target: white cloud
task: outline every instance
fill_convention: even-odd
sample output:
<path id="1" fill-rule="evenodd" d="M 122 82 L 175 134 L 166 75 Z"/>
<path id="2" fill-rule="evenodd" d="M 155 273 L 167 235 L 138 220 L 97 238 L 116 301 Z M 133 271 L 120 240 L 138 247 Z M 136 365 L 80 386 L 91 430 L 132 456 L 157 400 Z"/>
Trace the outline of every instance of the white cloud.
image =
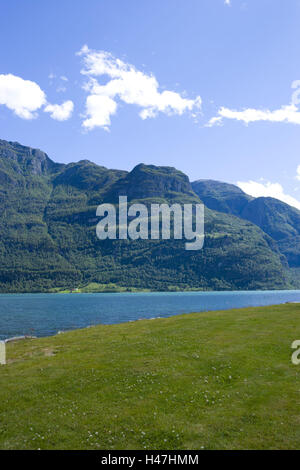
<path id="1" fill-rule="evenodd" d="M 96 127 L 101 127 L 108 131 L 111 123 L 110 118 L 116 112 L 117 108 L 117 104 L 114 100 L 107 96 L 103 96 L 95 94 L 87 96 L 86 105 L 86 118 L 83 123 L 83 127 L 88 130 L 90 130 Z"/>
<path id="2" fill-rule="evenodd" d="M 300 112 L 295 104 L 292 104 L 283 106 L 279 109 L 271 111 L 267 109 L 266 110 L 262 110 L 250 108 L 240 111 L 229 109 L 230 108 L 221 107 L 218 112 L 218 116 L 213 118 L 209 121 L 208 125 L 211 126 L 224 119 L 232 119 L 242 121 L 246 124 L 254 122 L 263 121 L 267 122 L 288 123 L 300 125 Z"/>
<path id="3" fill-rule="evenodd" d="M 61 93 L 65 93 L 67 90 L 67 88 L 63 86 L 59 86 L 56 88 L 56 92 Z"/>
<path id="4" fill-rule="evenodd" d="M 223 123 L 223 118 L 219 116 L 220 117 L 215 117 L 211 118 L 209 122 L 204 126 L 206 127 L 211 127 L 216 126 L 214 125 L 221 126 Z"/>
<path id="5" fill-rule="evenodd" d="M 300 125 L 300 111 L 297 106 L 300 102 L 300 80 L 293 81 L 291 86 L 295 91 L 293 92 L 290 104 L 281 106 L 281 108 L 273 110 L 265 109 L 248 108 L 241 111 L 236 110 L 224 107 L 221 107 L 218 111 L 217 116 L 212 118 L 207 124 L 208 128 L 218 124 L 221 125 L 224 119 L 231 119 L 244 122 L 247 126 L 250 123 L 262 121 L 266 122 L 281 123 L 287 123 Z"/>
<path id="6" fill-rule="evenodd" d="M 61 121 L 68 120 L 71 116 L 73 111 L 74 105 L 72 101 L 67 101 L 60 105 L 47 103 L 46 95 L 36 82 L 25 80 L 20 77 L 10 74 L 4 75 L 0 73 L 0 105 L 4 105 L 14 112 L 18 117 L 25 119 L 32 119 L 37 117 L 37 111 L 43 107 L 44 112 L 50 113 L 51 118 Z"/>
<path id="7" fill-rule="evenodd" d="M 224 1 L 225 5 L 230 6 L 231 6 L 231 0 L 226 0 Z"/>
<path id="8" fill-rule="evenodd" d="M 42 107 L 46 102 L 46 95 L 36 83 L 32 81 L 23 79 L 17 76 L 10 74 L 5 75 L 0 73 L 0 105 L 4 105 L 15 113 L 18 117 L 25 119 L 32 119 L 36 117 L 36 111 Z"/>
<path id="9" fill-rule="evenodd" d="M 297 169 L 297 173 L 296 177 L 300 182 L 300 165 L 298 165 Z"/>
<path id="10" fill-rule="evenodd" d="M 248 194 L 254 197 L 272 197 L 284 202 L 300 210 L 300 201 L 293 197 L 285 193 L 283 187 L 278 183 L 270 183 L 272 182 L 261 183 L 253 181 L 249 181 L 247 182 L 237 182 L 238 187 Z"/>
<path id="11" fill-rule="evenodd" d="M 185 98 L 178 93 L 167 90 L 159 92 L 159 84 L 153 75 L 148 75 L 136 69 L 133 65 L 126 63 L 107 52 L 103 51 L 92 51 L 85 45 L 78 54 L 83 56 L 84 68 L 81 73 L 88 77 L 88 81 L 85 85 L 85 89 L 89 94 L 87 101 L 87 119 L 83 122 L 83 126 L 90 129 L 97 127 L 106 127 L 110 125 L 110 116 L 116 112 L 119 100 L 127 104 L 136 105 L 141 108 L 139 115 L 143 119 L 156 117 L 159 112 L 169 115 L 181 115 L 186 112 L 199 111 L 201 107 L 201 98 L 198 96 L 195 100 Z M 105 84 L 99 83 L 95 77 L 110 78 Z M 102 99 L 96 100 L 96 96 L 109 99 Z M 103 120 L 104 124 L 100 124 Z"/>
<path id="12" fill-rule="evenodd" d="M 68 100 L 69 101 L 66 101 L 60 105 L 56 104 L 49 104 L 44 108 L 44 112 L 49 113 L 51 118 L 59 121 L 63 121 L 67 120 L 71 117 L 74 107 L 74 105 L 72 101 Z"/>

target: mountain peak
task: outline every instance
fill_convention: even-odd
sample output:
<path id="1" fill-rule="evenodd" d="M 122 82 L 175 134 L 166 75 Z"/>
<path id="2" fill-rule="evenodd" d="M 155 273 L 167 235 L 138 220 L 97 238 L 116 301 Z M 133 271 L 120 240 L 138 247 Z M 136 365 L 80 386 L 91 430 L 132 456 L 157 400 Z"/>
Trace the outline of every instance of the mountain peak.
<path id="1" fill-rule="evenodd" d="M 119 195 L 126 195 L 130 200 L 151 199 L 159 199 L 176 200 L 179 194 L 186 199 L 187 203 L 189 198 L 195 202 L 199 202 L 198 198 L 192 189 L 188 176 L 175 168 L 162 166 L 148 165 L 140 163 L 130 172 L 123 178 L 116 182 L 111 191 L 109 196 L 116 200 Z"/>
<path id="2" fill-rule="evenodd" d="M 53 173 L 63 165 L 55 163 L 50 159 L 46 153 L 38 149 L 36 149 L 22 145 L 17 142 L 8 142 L 0 139 L 0 157 L 5 161 L 11 164 L 16 171 L 24 175 L 28 174 L 39 175 Z"/>

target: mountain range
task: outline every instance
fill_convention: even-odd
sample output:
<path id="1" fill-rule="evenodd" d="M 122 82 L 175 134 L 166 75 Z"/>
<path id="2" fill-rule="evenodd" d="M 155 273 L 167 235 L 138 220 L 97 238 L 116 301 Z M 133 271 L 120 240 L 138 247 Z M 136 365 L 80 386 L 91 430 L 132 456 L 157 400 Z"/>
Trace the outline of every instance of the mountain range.
<path id="1" fill-rule="evenodd" d="M 182 290 L 186 289 L 209 290 L 289 289 L 300 287 L 300 211 L 274 198 L 253 198 L 234 185 L 212 180 L 199 180 L 191 183 L 186 175 L 175 168 L 140 164 L 130 172 L 106 168 L 87 160 L 66 164 L 56 163 L 42 151 L 0 139 L 0 292 L 52 292 L 67 289 L 90 288 L 96 290 L 108 286 L 121 289 Z M 106 202 L 117 203 L 119 195 L 127 195 L 129 202 L 181 204 L 202 202 L 205 206 L 205 247 L 198 251 L 185 251 L 184 240 L 98 240 L 95 231 L 97 222 L 96 209 L 99 204 Z"/>

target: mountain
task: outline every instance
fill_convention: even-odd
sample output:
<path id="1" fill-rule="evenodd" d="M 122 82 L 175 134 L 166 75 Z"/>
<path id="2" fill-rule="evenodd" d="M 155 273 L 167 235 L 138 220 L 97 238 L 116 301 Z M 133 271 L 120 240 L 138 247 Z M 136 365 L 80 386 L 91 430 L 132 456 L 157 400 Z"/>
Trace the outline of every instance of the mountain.
<path id="1" fill-rule="evenodd" d="M 273 239 L 282 255 L 286 257 L 288 263 L 291 268 L 300 268 L 300 211 L 279 200 L 269 197 L 264 197 L 254 198 L 246 194 L 239 188 L 234 185 L 211 180 L 208 181 L 200 180 L 192 183 L 192 187 L 195 192 L 203 201 L 207 207 L 229 214 L 233 214 L 258 226 Z"/>
<path id="2" fill-rule="evenodd" d="M 141 164 L 129 172 L 106 168 L 85 160 L 65 165 L 55 163 L 44 152 L 14 143 L 1 140 L 0 148 L 0 292 L 46 292 L 95 285 L 116 285 L 120 287 L 160 290 L 189 289 L 257 289 L 288 288 L 292 286 L 286 257 L 280 249 L 278 241 L 251 221 L 241 218 L 239 211 L 252 202 L 252 198 L 235 191 L 235 200 L 231 201 L 230 195 L 223 191 L 223 206 L 211 207 L 204 193 L 201 197 L 198 190 L 188 177 L 175 168 Z M 119 195 L 127 195 L 130 202 L 198 203 L 202 201 L 206 204 L 205 215 L 205 247 L 198 251 L 185 251 L 185 240 L 109 240 L 101 241 L 96 237 L 95 228 L 99 219 L 96 215 L 96 207 L 103 202 L 117 203 Z M 218 199 L 218 190 L 213 198 Z"/>
<path id="3" fill-rule="evenodd" d="M 0 167 L 1 181 L 5 182 L 10 181 L 10 175 L 12 174 L 21 176 L 40 175 L 46 175 L 54 173 L 60 169 L 63 165 L 55 163 L 43 152 L 37 149 L 33 149 L 29 147 L 23 146 L 16 142 L 8 142 L 0 139 L 0 156 L 1 154 Z"/>
<path id="4" fill-rule="evenodd" d="M 244 207 L 254 198 L 245 194 L 241 189 L 234 185 L 212 180 L 199 180 L 192 183 L 191 187 L 207 207 L 214 210 L 239 216 Z"/>
<path id="5" fill-rule="evenodd" d="M 152 165 L 139 164 L 133 170 L 117 181 L 112 186 L 108 192 L 106 198 L 110 202 L 117 202 L 119 195 L 126 195 L 130 201 L 141 200 L 150 202 L 153 200 L 162 202 L 183 203 L 199 203 L 199 198 L 193 191 L 188 177 L 183 173 L 172 167 L 159 167 Z"/>

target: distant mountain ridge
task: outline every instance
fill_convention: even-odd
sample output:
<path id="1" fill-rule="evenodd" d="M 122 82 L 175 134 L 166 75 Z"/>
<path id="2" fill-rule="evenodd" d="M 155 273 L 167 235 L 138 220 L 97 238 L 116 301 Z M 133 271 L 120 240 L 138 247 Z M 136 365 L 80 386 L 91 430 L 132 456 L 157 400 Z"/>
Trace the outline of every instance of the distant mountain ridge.
<path id="1" fill-rule="evenodd" d="M 292 268 L 300 267 L 299 252 L 298 223 L 300 212 L 288 206 L 282 208 L 280 201 L 264 203 L 258 201 L 260 218 L 255 216 L 257 200 L 246 195 L 237 187 L 224 183 L 201 180 L 192 184 L 184 173 L 172 167 L 157 167 L 153 165 L 139 164 L 130 172 L 106 168 L 86 160 L 68 164 L 56 164 L 44 152 L 12 142 L 0 140 L 0 292 L 49 292 L 61 289 L 73 289 L 91 284 L 116 285 L 122 287 L 161 290 L 196 289 L 208 290 L 239 289 L 281 289 L 295 286 Z M 205 203 L 205 244 L 201 251 L 187 252 L 184 247 L 184 240 L 109 240 L 101 241 L 96 238 L 95 229 L 97 222 L 96 207 L 103 202 L 117 203 L 119 195 L 126 195 L 131 202 L 201 203 Z"/>
<path id="2" fill-rule="evenodd" d="M 259 227 L 266 233 L 275 240 L 281 253 L 286 257 L 290 267 L 300 267 L 300 211 L 277 199 L 269 197 L 262 197 L 254 198 L 246 194 L 239 188 L 233 185 L 210 180 L 200 180 L 191 184 L 195 192 L 209 208 L 237 216 L 253 223 Z"/>
<path id="3" fill-rule="evenodd" d="M 239 216 L 244 208 L 248 203 L 254 199 L 250 196 L 246 194 L 238 187 L 232 184 L 211 180 L 198 180 L 191 184 L 194 191 L 208 208 L 222 212 Z"/>

